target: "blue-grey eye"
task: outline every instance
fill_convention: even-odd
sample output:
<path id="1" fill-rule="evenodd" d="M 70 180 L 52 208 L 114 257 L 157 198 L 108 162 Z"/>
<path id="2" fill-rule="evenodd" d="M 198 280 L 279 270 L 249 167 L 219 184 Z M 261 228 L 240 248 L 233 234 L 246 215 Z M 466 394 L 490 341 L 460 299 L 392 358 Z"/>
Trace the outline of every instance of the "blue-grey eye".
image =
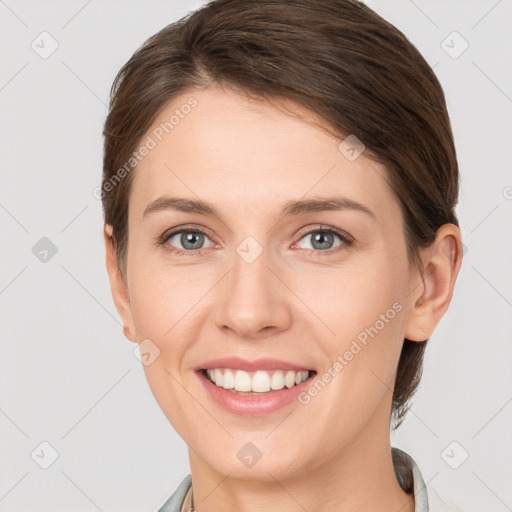
<path id="1" fill-rule="evenodd" d="M 312 231 L 303 236 L 301 240 L 311 240 L 311 247 L 305 247 L 306 249 L 310 249 L 322 251 L 328 250 L 341 245 L 345 242 L 339 234 L 328 231 L 322 230 L 315 230 L 317 231 Z M 341 241 L 337 245 L 333 245 L 336 237 Z"/>
<path id="2" fill-rule="evenodd" d="M 202 249 L 206 239 L 209 239 L 205 234 L 199 231 L 188 231 L 182 230 L 169 235 L 165 242 L 172 246 L 177 248 L 177 250 L 193 251 L 197 250 Z"/>

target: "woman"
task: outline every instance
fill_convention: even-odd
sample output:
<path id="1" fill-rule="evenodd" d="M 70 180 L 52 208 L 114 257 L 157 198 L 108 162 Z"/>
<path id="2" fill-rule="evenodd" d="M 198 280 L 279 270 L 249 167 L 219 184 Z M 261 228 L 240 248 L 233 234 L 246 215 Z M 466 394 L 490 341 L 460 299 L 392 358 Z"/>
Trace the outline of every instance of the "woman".
<path id="1" fill-rule="evenodd" d="M 107 265 L 113 296 L 128 339 L 139 344 L 149 386 L 167 418 L 188 446 L 191 472 L 159 511 L 337 510 L 428 511 L 427 491 L 419 467 L 407 453 L 390 446 L 390 428 L 400 426 L 420 379 L 425 344 L 449 306 L 462 258 L 462 241 L 455 210 L 459 180 L 457 160 L 443 92 L 431 68 L 404 35 L 363 4 L 350 0 L 215 0 L 151 37 L 123 67 L 114 81 L 105 131 L 103 195 Z"/>

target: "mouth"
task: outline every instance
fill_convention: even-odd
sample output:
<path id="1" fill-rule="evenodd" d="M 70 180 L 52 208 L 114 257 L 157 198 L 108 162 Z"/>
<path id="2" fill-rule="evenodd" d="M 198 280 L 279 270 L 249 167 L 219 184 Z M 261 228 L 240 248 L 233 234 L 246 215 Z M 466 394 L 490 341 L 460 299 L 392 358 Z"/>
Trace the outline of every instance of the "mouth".
<path id="1" fill-rule="evenodd" d="M 275 393 L 284 390 L 293 388 L 311 379 L 316 375 L 316 371 L 312 370 L 294 370 L 286 369 L 264 370 L 249 371 L 233 368 L 210 368 L 198 370 L 204 378 L 217 387 L 235 394 L 256 396 Z"/>
<path id="2" fill-rule="evenodd" d="M 242 370 L 238 368 L 216 367 L 199 369 L 195 372 L 199 379 L 208 401 L 226 411 L 237 416 L 256 417 L 263 417 L 274 413 L 287 406 L 292 407 L 302 407 L 299 397 L 311 384 L 317 373 L 315 370 L 293 369 Z"/>

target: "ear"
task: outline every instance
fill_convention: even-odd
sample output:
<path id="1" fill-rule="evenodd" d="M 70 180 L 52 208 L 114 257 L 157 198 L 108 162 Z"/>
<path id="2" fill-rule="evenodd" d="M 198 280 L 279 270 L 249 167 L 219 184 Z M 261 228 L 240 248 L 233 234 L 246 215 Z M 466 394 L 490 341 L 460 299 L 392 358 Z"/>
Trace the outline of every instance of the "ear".
<path id="1" fill-rule="evenodd" d="M 103 231 L 106 251 L 106 265 L 111 287 L 111 291 L 116 308 L 124 323 L 124 333 L 127 339 L 133 342 L 138 342 L 132 316 L 130 301 L 128 292 L 125 285 L 122 275 L 119 269 L 116 254 L 116 249 L 114 243 L 114 239 L 112 235 L 112 226 L 105 223 Z"/>
<path id="2" fill-rule="evenodd" d="M 410 303 L 410 312 L 408 321 L 406 326 L 405 337 L 412 341 L 425 341 L 430 337 L 448 308 L 452 297 L 456 279 L 462 263 L 462 240 L 459 228 L 453 224 L 445 224 L 438 229 L 435 240 L 431 246 L 421 252 L 424 266 L 424 270 L 420 275 L 416 272 L 411 282 Z"/>

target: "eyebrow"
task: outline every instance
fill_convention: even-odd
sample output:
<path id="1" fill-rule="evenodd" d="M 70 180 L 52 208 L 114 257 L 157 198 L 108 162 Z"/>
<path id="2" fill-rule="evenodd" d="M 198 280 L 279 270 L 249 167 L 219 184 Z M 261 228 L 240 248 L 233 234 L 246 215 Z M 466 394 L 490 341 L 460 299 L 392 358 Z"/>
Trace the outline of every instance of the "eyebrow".
<path id="1" fill-rule="evenodd" d="M 359 211 L 367 214 L 375 219 L 375 214 L 366 206 L 355 201 L 342 196 L 336 196 L 318 199 L 296 200 L 287 202 L 281 211 L 281 216 L 297 216 L 314 212 L 329 211 L 350 210 Z M 151 215 L 157 212 L 169 210 L 200 214 L 220 218 L 219 214 L 213 205 L 202 200 L 165 196 L 161 196 L 148 204 L 143 214 L 143 218 Z"/>

